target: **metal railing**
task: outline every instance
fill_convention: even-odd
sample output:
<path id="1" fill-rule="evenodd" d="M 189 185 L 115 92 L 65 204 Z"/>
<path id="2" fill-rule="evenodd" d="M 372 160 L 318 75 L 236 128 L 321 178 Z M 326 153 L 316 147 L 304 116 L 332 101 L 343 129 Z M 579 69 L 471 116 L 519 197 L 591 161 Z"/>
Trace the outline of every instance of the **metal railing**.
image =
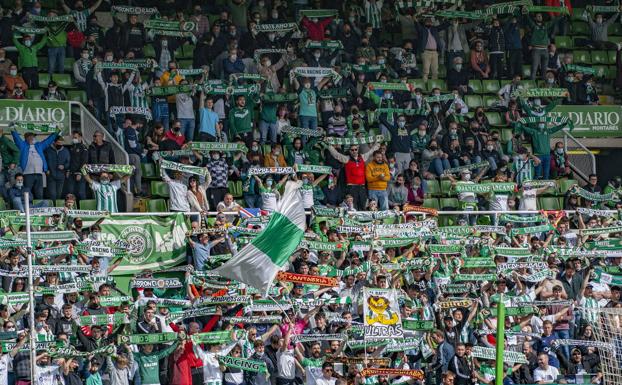
<path id="1" fill-rule="evenodd" d="M 568 157 L 570 167 L 574 173 L 587 183 L 590 174 L 596 174 L 596 159 L 593 153 L 576 138 L 570 134 L 567 130 L 563 130 L 564 138 L 564 147 Z M 573 144 L 573 149 L 583 151 L 583 154 L 572 154 L 568 152 L 568 143 L 570 140 Z"/>
<path id="2" fill-rule="evenodd" d="M 106 141 L 110 143 L 113 149 L 116 164 L 129 164 L 129 156 L 122 146 L 116 140 L 114 136 L 109 134 L 105 127 L 95 118 L 87 108 L 82 105 L 82 103 L 72 101 L 69 105 L 78 107 L 80 111 L 80 128 L 86 144 L 88 145 L 92 142 L 93 134 L 98 130 L 102 132 Z M 127 191 L 131 191 L 129 179 L 128 179 L 126 187 Z"/>

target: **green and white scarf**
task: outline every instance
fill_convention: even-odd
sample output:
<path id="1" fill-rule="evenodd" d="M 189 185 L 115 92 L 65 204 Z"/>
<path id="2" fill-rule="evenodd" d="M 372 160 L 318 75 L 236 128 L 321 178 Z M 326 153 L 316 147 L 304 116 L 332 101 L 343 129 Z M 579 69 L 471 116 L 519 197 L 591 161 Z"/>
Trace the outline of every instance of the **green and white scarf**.
<path id="1" fill-rule="evenodd" d="M 77 234 L 73 231 L 55 231 L 53 232 L 31 232 L 31 238 L 33 242 L 39 241 L 42 242 L 61 242 L 77 240 L 78 239 Z M 16 237 L 23 240 L 27 240 L 27 236 L 26 232 L 20 232 L 16 234 Z"/>
<path id="2" fill-rule="evenodd" d="M 564 97 L 568 95 L 568 90 L 565 88 L 517 88 L 511 95 L 512 98 L 516 98 L 520 97 L 525 98 L 530 98 L 534 97 L 538 98 L 545 97 Z"/>
<path id="3" fill-rule="evenodd" d="M 482 161 L 482 162 L 470 164 L 470 165 L 461 166 L 448 169 L 447 169 L 443 172 L 446 174 L 452 174 L 459 173 L 464 170 L 471 170 L 490 166 L 488 161 Z"/>
<path id="4" fill-rule="evenodd" d="M 589 216 L 611 217 L 615 216 L 617 212 L 610 210 L 606 210 L 592 209 L 581 207 L 577 207 L 576 210 L 577 213 Z"/>
<path id="5" fill-rule="evenodd" d="M 321 251 L 338 251 L 342 250 L 347 249 L 348 243 L 346 242 L 324 242 L 308 240 L 302 240 L 299 247 L 305 247 L 312 250 Z"/>
<path id="6" fill-rule="evenodd" d="M 459 274 L 455 276 L 455 281 L 458 282 L 481 281 L 496 281 L 498 275 L 494 274 Z"/>
<path id="7" fill-rule="evenodd" d="M 299 18 L 302 18 L 304 15 L 308 18 L 320 18 L 337 17 L 339 13 L 337 9 L 307 9 L 303 10 L 299 10 Z"/>
<path id="8" fill-rule="evenodd" d="M 352 96 L 351 91 L 349 88 L 329 88 L 327 89 L 323 89 L 319 91 L 319 97 L 322 99 L 348 98 Z"/>
<path id="9" fill-rule="evenodd" d="M 332 40 L 314 41 L 310 40 L 306 42 L 305 48 L 310 49 L 317 49 L 315 48 L 325 49 L 336 50 L 343 49 L 343 45 L 341 41 L 339 40 Z"/>
<path id="10" fill-rule="evenodd" d="M 249 80 L 257 82 L 261 81 L 265 81 L 267 79 L 262 75 L 258 74 L 242 73 L 235 73 L 230 75 L 228 80 L 232 83 L 236 82 L 241 79 L 244 80 Z"/>
<path id="11" fill-rule="evenodd" d="M 121 106 L 112 106 L 109 110 L 110 115 L 112 116 L 129 114 L 138 115 L 144 116 L 146 120 L 152 120 L 152 115 L 151 110 L 147 107 L 143 107 Z"/>
<path id="12" fill-rule="evenodd" d="M 564 14 L 569 14 L 569 10 L 567 7 L 551 6 L 528 6 L 527 8 L 529 12 L 543 13 L 548 12 L 552 12 Z"/>
<path id="13" fill-rule="evenodd" d="M 321 78 L 328 77 L 332 77 L 335 82 L 339 81 L 342 77 L 335 70 L 329 67 L 297 67 L 291 70 L 295 75 L 305 77 Z"/>
<path id="14" fill-rule="evenodd" d="M 221 331 L 211 332 L 197 333 L 189 336 L 193 343 L 198 344 L 220 344 L 227 343 L 232 341 L 232 334 L 236 334 L 236 338 L 241 338 L 244 334 L 244 330 L 236 330 L 234 331 Z"/>
<path id="15" fill-rule="evenodd" d="M 167 332 L 165 333 L 139 334 L 127 335 L 121 335 L 117 336 L 117 342 L 119 345 L 128 344 L 144 345 L 145 344 L 158 344 L 172 342 L 177 341 L 181 337 L 185 335 L 185 333 L 180 333 L 180 334 L 173 332 Z"/>
<path id="16" fill-rule="evenodd" d="M 131 280 L 131 288 L 137 288 L 162 289 L 169 288 L 178 288 L 183 287 L 182 283 L 179 279 L 175 278 L 139 278 Z"/>
<path id="17" fill-rule="evenodd" d="M 305 128 L 290 126 L 285 126 L 281 128 L 281 132 L 289 135 L 302 136 L 319 137 L 323 136 L 322 132 L 318 130 L 316 130 Z"/>
<path id="18" fill-rule="evenodd" d="M 332 172 L 332 166 L 312 165 L 302 164 L 298 164 L 296 167 L 298 173 L 299 172 L 311 173 L 324 174 L 331 174 Z"/>
<path id="19" fill-rule="evenodd" d="M 281 316 L 277 315 L 273 315 L 271 316 L 242 316 L 236 317 L 238 316 L 228 317 L 222 317 L 222 322 L 229 322 L 235 324 L 239 323 L 250 324 L 280 324 L 283 320 Z"/>
<path id="20" fill-rule="evenodd" d="M 299 96 L 295 93 L 290 93 L 284 94 L 269 92 L 261 95 L 261 101 L 265 103 L 281 103 L 297 101 Z M 317 129 L 313 131 L 317 134 Z"/>
<path id="21" fill-rule="evenodd" d="M 65 265 L 60 264 L 56 265 L 34 265 L 33 270 L 39 274 L 54 273 L 54 272 L 77 273 L 85 273 L 87 274 L 92 272 L 93 270 L 92 266 L 88 265 Z"/>
<path id="22" fill-rule="evenodd" d="M 65 22 L 74 22 L 74 16 L 70 14 L 51 17 L 46 17 L 37 15 L 29 14 L 28 13 L 28 17 L 30 21 L 46 23 Z"/>
<path id="23" fill-rule="evenodd" d="M 5 305 L 17 305 L 27 303 L 29 302 L 29 293 L 12 292 L 14 293 L 6 293 L 0 294 L 0 304 Z"/>
<path id="24" fill-rule="evenodd" d="M 153 158 L 156 160 L 165 158 L 176 157 L 180 157 L 185 156 L 189 157 L 194 155 L 193 150 L 173 150 L 169 151 L 155 151 L 153 154 Z"/>
<path id="25" fill-rule="evenodd" d="M 369 135 L 371 136 L 355 137 L 348 138 L 334 137 L 325 137 L 325 142 L 331 145 L 353 145 L 370 144 L 378 142 L 382 142 L 387 139 L 382 135 Z"/>
<path id="26" fill-rule="evenodd" d="M 429 103 L 433 103 L 435 102 L 440 103 L 455 100 L 456 98 L 458 96 L 452 93 L 450 94 L 439 95 L 435 95 L 429 96 L 424 98 L 425 101 Z"/>
<path id="27" fill-rule="evenodd" d="M 152 69 L 159 68 L 159 66 L 157 62 L 153 59 L 149 58 L 145 58 L 143 59 L 123 59 L 123 63 L 127 64 L 131 64 L 133 65 L 137 68 Z"/>
<path id="28" fill-rule="evenodd" d="M 163 96 L 174 95 L 182 93 L 192 93 L 196 90 L 196 85 L 188 84 L 183 85 L 177 85 L 167 86 L 151 87 L 144 92 L 148 95 L 153 96 Z"/>
<path id="29" fill-rule="evenodd" d="M 81 316 L 76 320 L 78 324 L 83 326 L 92 325 L 106 325 L 110 324 L 115 325 L 120 325 L 129 323 L 129 316 L 124 313 L 115 313 L 113 314 L 103 314 L 93 315 Z"/>
<path id="30" fill-rule="evenodd" d="M 555 228 L 550 224 L 544 224 L 542 225 L 534 226 L 518 228 L 514 228 L 510 230 L 510 236 L 520 235 L 525 234 L 531 234 L 547 232 L 555 230 Z"/>
<path id="31" fill-rule="evenodd" d="M 111 356 L 116 353 L 116 347 L 111 345 L 104 346 L 94 350 L 87 352 L 83 352 L 77 351 L 75 347 L 70 345 L 66 347 L 56 347 L 52 346 L 48 348 L 51 357 L 56 358 L 56 357 L 73 358 L 86 358 L 92 355 L 98 355 Z"/>
<path id="32" fill-rule="evenodd" d="M 103 297 L 99 297 L 99 302 L 100 306 L 105 307 L 119 306 L 123 303 L 128 303 L 133 301 L 132 297 L 128 296 L 101 296 Z"/>
<path id="33" fill-rule="evenodd" d="M 160 30 L 155 30 L 153 29 L 149 31 L 151 31 L 156 35 L 162 36 L 173 37 L 184 38 L 188 38 L 192 39 L 193 42 L 196 41 L 196 38 L 192 32 L 182 31 Z"/>
<path id="34" fill-rule="evenodd" d="M 54 123 L 48 124 L 26 123 L 20 123 L 16 122 L 11 125 L 13 129 L 21 131 L 29 132 L 46 133 L 52 133 L 58 131 L 60 127 Z"/>
<path id="35" fill-rule="evenodd" d="M 204 167 L 200 167 L 178 163 L 162 159 L 160 163 L 160 166 L 162 169 L 178 171 L 183 173 L 187 173 L 206 177 L 209 173 L 208 169 Z"/>
<path id="36" fill-rule="evenodd" d="M 192 142 L 189 147 L 191 150 L 202 151 L 207 151 L 236 152 L 240 151 L 243 152 L 247 152 L 248 148 L 244 144 L 240 143 L 231 143 L 209 142 Z"/>
<path id="37" fill-rule="evenodd" d="M 618 5 L 607 6 L 593 5 L 587 5 L 586 8 L 588 10 L 595 14 L 598 13 L 615 13 L 619 12 L 619 8 L 620 9 Z"/>
<path id="38" fill-rule="evenodd" d="M 293 167 L 250 167 L 248 170 L 248 176 L 257 175 L 276 174 L 281 175 L 294 173 Z"/>
<path id="39" fill-rule="evenodd" d="M 285 55 L 287 54 L 287 50 L 283 49 L 256 49 L 253 56 L 255 61 L 259 62 L 261 57 L 264 55 L 272 54 Z"/>
<path id="40" fill-rule="evenodd" d="M 473 192 L 471 193 L 505 192 L 514 192 L 516 188 L 516 183 L 486 183 L 482 184 L 472 183 L 464 183 L 458 182 L 454 187 L 455 191 L 458 193 Z"/>
<path id="41" fill-rule="evenodd" d="M 236 296 L 230 296 L 208 297 L 203 297 L 195 301 L 194 306 L 207 306 L 223 304 L 250 304 L 252 300 L 252 297 L 248 295 L 238 295 Z"/>
<path id="42" fill-rule="evenodd" d="M 98 62 L 96 65 L 96 71 L 99 71 L 104 69 L 111 70 L 129 70 L 134 71 L 138 69 L 138 65 L 131 63 L 119 62 L 121 63 L 109 62 Z"/>
<path id="43" fill-rule="evenodd" d="M 298 24 L 291 22 L 287 23 L 282 23 L 260 24 L 255 24 L 253 27 L 253 31 L 258 32 L 287 32 L 299 29 L 298 28 Z"/>
<path id="44" fill-rule="evenodd" d="M 527 216 L 522 216 L 510 214 L 503 214 L 499 217 L 500 222 L 523 223 L 532 223 L 541 222 L 547 220 L 543 216 L 539 214 Z"/>
<path id="45" fill-rule="evenodd" d="M 599 68 L 595 68 L 591 67 L 581 66 L 573 64 L 566 64 L 562 67 L 565 72 L 579 72 L 595 76 L 602 76 L 603 70 Z"/>
<path id="46" fill-rule="evenodd" d="M 132 175 L 134 171 L 135 167 L 132 165 L 107 164 L 87 164 L 82 167 L 87 173 L 91 173 L 95 174 L 104 172 L 111 173 L 116 173 L 124 175 Z"/>
<path id="47" fill-rule="evenodd" d="M 160 13 L 156 7 L 137 7 L 122 5 L 111 6 L 111 11 L 113 14 L 118 13 L 126 14 L 147 15 L 156 15 Z"/>
<path id="48" fill-rule="evenodd" d="M 188 69 L 178 69 L 176 70 L 178 74 L 185 77 L 186 76 L 196 76 L 201 75 L 205 73 L 205 70 L 201 68 L 190 68 Z"/>
<path id="49" fill-rule="evenodd" d="M 435 11 L 434 15 L 437 17 L 441 17 L 449 19 L 475 19 L 479 20 L 488 18 L 484 15 L 478 10 L 474 11 L 459 11 L 445 10 Z"/>
<path id="50" fill-rule="evenodd" d="M 552 116 L 541 116 L 539 117 L 534 116 L 530 117 L 523 117 L 518 119 L 518 123 L 525 125 L 532 125 L 541 123 L 559 125 L 566 124 L 569 122 L 569 118 L 565 116 L 564 117 Z"/>
<path id="51" fill-rule="evenodd" d="M 403 319 L 402 322 L 404 330 L 419 331 L 429 331 L 434 329 L 434 320 L 419 320 L 407 319 Z"/>
<path id="52" fill-rule="evenodd" d="M 393 82 L 370 82 L 367 87 L 371 90 L 382 90 L 401 91 L 412 92 L 412 87 L 409 83 Z"/>
<path id="53" fill-rule="evenodd" d="M 196 30 L 196 23 L 189 21 L 183 21 L 185 22 L 167 20 L 159 19 L 150 19 L 145 21 L 143 26 L 147 29 L 157 30 L 180 31 L 188 32 Z"/>
<path id="54" fill-rule="evenodd" d="M 267 367 L 265 362 L 256 360 L 247 359 L 239 358 L 228 356 L 219 356 L 218 359 L 221 364 L 229 368 L 240 369 L 244 371 L 247 371 L 259 373 L 267 373 Z"/>
<path id="55" fill-rule="evenodd" d="M 579 230 L 581 235 L 598 235 L 616 233 L 622 232 L 622 226 L 612 226 L 614 227 L 595 228 L 591 228 Z"/>
<path id="56" fill-rule="evenodd" d="M 619 198 L 617 192 L 612 192 L 607 194 L 603 194 L 590 192 L 578 186 L 574 186 L 570 191 L 571 194 L 575 194 L 585 199 L 595 202 L 602 202 L 617 201 Z"/>
<path id="57" fill-rule="evenodd" d="M 47 28 L 38 28 L 26 27 L 18 26 L 14 25 L 13 28 L 15 31 L 21 34 L 33 35 L 42 34 L 47 34 L 48 30 Z"/>
<path id="58" fill-rule="evenodd" d="M 300 334 L 292 336 L 291 339 L 293 343 L 304 343 L 316 341 L 344 341 L 348 335 L 339 333 L 340 334 Z"/>

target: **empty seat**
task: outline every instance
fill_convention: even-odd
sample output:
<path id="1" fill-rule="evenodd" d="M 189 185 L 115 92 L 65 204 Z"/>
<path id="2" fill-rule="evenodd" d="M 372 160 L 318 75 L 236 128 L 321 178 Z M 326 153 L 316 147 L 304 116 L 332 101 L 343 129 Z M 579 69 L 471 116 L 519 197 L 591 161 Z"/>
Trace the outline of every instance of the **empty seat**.
<path id="1" fill-rule="evenodd" d="M 52 79 L 57 83 L 58 87 L 63 88 L 74 88 L 73 77 L 69 74 L 52 74 Z"/>
<path id="2" fill-rule="evenodd" d="M 565 36 L 555 36 L 555 45 L 556 45 L 558 49 L 567 50 L 571 50 L 573 47 L 573 42 L 571 37 Z"/>
<path id="3" fill-rule="evenodd" d="M 80 200 L 79 205 L 80 209 L 83 210 L 96 210 L 97 208 L 97 204 L 95 199 L 83 199 L 85 200 Z"/>
<path id="4" fill-rule="evenodd" d="M 486 93 L 496 94 L 499 90 L 500 89 L 500 85 L 498 80 L 482 80 L 482 85 L 485 92 Z"/>
<path id="5" fill-rule="evenodd" d="M 473 92 L 477 94 L 484 93 L 483 88 L 482 81 L 478 79 L 470 79 L 468 85 L 473 91 Z"/>
<path id="6" fill-rule="evenodd" d="M 167 212 L 168 210 L 166 200 L 162 199 L 150 199 L 146 201 L 147 205 L 147 211 L 150 212 Z"/>
<path id="7" fill-rule="evenodd" d="M 469 109 L 473 109 L 475 108 L 483 105 L 482 99 L 480 95 L 466 95 L 465 98 L 465 102 L 469 108 Z"/>

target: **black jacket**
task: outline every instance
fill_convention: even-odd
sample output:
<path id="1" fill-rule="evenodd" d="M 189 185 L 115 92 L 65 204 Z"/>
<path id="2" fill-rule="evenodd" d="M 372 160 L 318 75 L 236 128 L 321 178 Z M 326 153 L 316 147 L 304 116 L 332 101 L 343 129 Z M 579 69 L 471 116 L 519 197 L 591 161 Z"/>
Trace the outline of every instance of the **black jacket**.
<path id="1" fill-rule="evenodd" d="M 80 170 L 85 163 L 86 165 L 88 161 L 89 153 L 87 147 L 83 143 L 74 144 L 69 147 L 70 157 L 69 173 L 75 174 L 80 173 Z"/>
<path id="2" fill-rule="evenodd" d="M 459 88 L 459 86 L 468 86 L 469 78 L 468 71 L 464 68 L 459 72 L 452 68 L 448 70 L 447 75 L 447 85 L 449 90 L 452 91 Z"/>
<path id="3" fill-rule="evenodd" d="M 104 141 L 101 146 L 97 146 L 95 143 L 91 143 L 88 149 L 88 164 L 115 164 L 115 160 L 114 153 L 113 149 L 109 142 Z"/>

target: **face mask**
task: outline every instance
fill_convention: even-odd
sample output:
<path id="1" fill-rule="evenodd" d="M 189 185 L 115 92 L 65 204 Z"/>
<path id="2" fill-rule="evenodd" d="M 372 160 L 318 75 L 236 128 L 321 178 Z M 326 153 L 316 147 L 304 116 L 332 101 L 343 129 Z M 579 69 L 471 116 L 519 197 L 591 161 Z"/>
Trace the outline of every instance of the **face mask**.
<path id="1" fill-rule="evenodd" d="M 390 93 L 388 93 L 384 95 L 384 98 L 387 99 L 392 99 L 392 94 Z"/>
<path id="2" fill-rule="evenodd" d="M 378 59 L 378 63 L 379 65 L 383 65 L 385 64 L 385 60 L 384 59 L 380 59 L 379 61 Z"/>
<path id="3" fill-rule="evenodd" d="M 213 156 L 212 154 L 212 159 L 214 160 L 218 160 L 220 159 L 220 155 L 218 154 L 214 154 Z"/>
<path id="4" fill-rule="evenodd" d="M 422 95 L 417 94 L 415 97 L 417 101 L 420 101 L 422 99 Z"/>
<path id="5" fill-rule="evenodd" d="M 276 13 L 272 13 L 272 17 L 273 19 L 277 19 L 279 15 L 278 16 L 278 12 L 274 12 Z"/>
<path id="6" fill-rule="evenodd" d="M 114 59 L 113 58 L 112 56 L 108 56 L 104 59 L 108 62 L 110 62 Z"/>
<path id="7" fill-rule="evenodd" d="M 75 145 L 76 144 L 80 143 L 79 139 L 73 138 L 72 137 L 72 141 Z"/>
<path id="8" fill-rule="evenodd" d="M 321 56 L 321 54 L 319 53 L 314 53 L 313 56 L 317 59 L 319 59 Z"/>
<path id="9" fill-rule="evenodd" d="M 553 78 L 548 78 L 547 81 L 548 84 L 553 84 L 555 81 L 555 79 Z"/>
<path id="10" fill-rule="evenodd" d="M 17 70 L 10 70 L 10 75 L 12 76 L 16 76 L 17 74 Z"/>
<path id="11" fill-rule="evenodd" d="M 266 60 L 265 62 L 265 66 L 267 67 L 271 66 L 271 62 L 270 60 Z"/>
<path id="12" fill-rule="evenodd" d="M 237 56 L 235 53 L 234 55 L 230 55 L 230 57 L 231 61 L 235 61 L 237 60 Z"/>
<path id="13" fill-rule="evenodd" d="M 564 153 L 564 149 L 562 148 L 557 148 L 556 150 L 557 154 L 563 155 L 562 154 Z"/>
<path id="14" fill-rule="evenodd" d="M 433 110 L 433 111 L 436 115 L 439 111 L 439 108 L 438 107 L 434 107 Z"/>
<path id="15" fill-rule="evenodd" d="M 506 172 L 507 168 L 508 167 L 501 167 L 500 170 L 502 172 Z"/>
<path id="16" fill-rule="evenodd" d="M 258 4 L 259 7 L 264 7 L 265 3 L 264 1 L 259 1 Z"/>
<path id="17" fill-rule="evenodd" d="M 574 81 L 574 77 L 570 76 L 566 77 L 566 79 L 568 82 L 572 82 Z"/>
<path id="18" fill-rule="evenodd" d="M 398 125 L 400 128 L 404 128 L 406 123 L 405 121 L 398 121 Z"/>
<path id="19" fill-rule="evenodd" d="M 303 184 L 307 184 L 309 183 L 309 179 L 307 178 L 303 178 L 302 180 Z"/>
<path id="20" fill-rule="evenodd" d="M 304 86 L 305 89 L 310 89 L 311 85 L 310 83 L 305 83 Z"/>
<path id="21" fill-rule="evenodd" d="M 270 41 L 274 41 L 276 37 L 277 36 L 273 33 L 269 33 L 271 34 L 268 34 L 268 37 Z"/>
<path id="22" fill-rule="evenodd" d="M 455 129 L 451 129 L 450 132 L 451 135 L 453 135 L 457 134 L 457 130 Z"/>
<path id="23" fill-rule="evenodd" d="M 267 180 L 266 182 L 266 186 L 271 187 L 273 185 L 273 181 L 271 180 Z"/>
<path id="24" fill-rule="evenodd" d="M 84 53 L 80 56 L 84 59 L 88 59 L 89 58 L 89 54 L 88 53 Z"/>
<path id="25" fill-rule="evenodd" d="M 32 45 L 32 41 L 30 40 L 26 40 L 25 42 L 24 40 L 24 45 L 28 47 L 30 47 Z"/>
<path id="26" fill-rule="evenodd" d="M 488 146 L 486 146 L 486 148 L 488 151 L 492 151 L 494 147 L 490 145 Z"/>
<path id="27" fill-rule="evenodd" d="M 251 147 L 252 151 L 258 151 L 259 147 L 258 149 L 258 146 L 253 146 Z"/>
<path id="28" fill-rule="evenodd" d="M 168 42 L 167 40 L 163 40 L 161 43 L 162 47 L 166 47 L 168 46 Z"/>
<path id="29" fill-rule="evenodd" d="M 18 189 L 19 188 L 23 187 L 23 182 L 16 182 L 15 185 Z"/>
<path id="30" fill-rule="evenodd" d="M 108 179 L 102 179 L 99 181 L 103 184 L 107 184 L 111 181 Z"/>
<path id="31" fill-rule="evenodd" d="M 455 67 L 456 71 L 459 71 L 457 72 L 461 71 L 463 65 L 461 64 L 456 64 Z"/>
<path id="32" fill-rule="evenodd" d="M 275 152 L 274 150 L 274 155 L 277 156 L 279 156 L 281 154 L 280 150 L 276 150 Z"/>
<path id="33" fill-rule="evenodd" d="M 426 135 L 426 131 L 420 131 L 418 132 L 419 136 L 424 137 Z"/>

